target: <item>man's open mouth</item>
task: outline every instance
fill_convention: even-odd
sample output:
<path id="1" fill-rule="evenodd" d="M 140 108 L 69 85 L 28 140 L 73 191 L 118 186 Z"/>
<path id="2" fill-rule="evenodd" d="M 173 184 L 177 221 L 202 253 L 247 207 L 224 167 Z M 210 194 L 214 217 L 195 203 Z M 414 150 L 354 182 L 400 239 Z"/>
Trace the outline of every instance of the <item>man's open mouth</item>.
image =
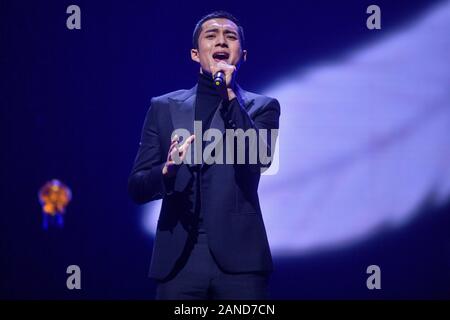
<path id="1" fill-rule="evenodd" d="M 216 62 L 226 60 L 229 58 L 229 53 L 225 52 L 217 52 L 213 54 L 213 58 Z"/>

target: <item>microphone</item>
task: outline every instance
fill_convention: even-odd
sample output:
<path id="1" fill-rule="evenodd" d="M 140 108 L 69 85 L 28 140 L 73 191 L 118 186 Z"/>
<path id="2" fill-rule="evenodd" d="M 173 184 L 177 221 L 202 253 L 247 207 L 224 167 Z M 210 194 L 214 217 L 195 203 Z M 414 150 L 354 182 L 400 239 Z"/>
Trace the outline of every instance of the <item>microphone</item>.
<path id="1" fill-rule="evenodd" d="M 214 85 L 215 83 L 216 87 L 220 87 L 226 84 L 226 82 L 225 73 L 221 70 L 214 74 Z"/>

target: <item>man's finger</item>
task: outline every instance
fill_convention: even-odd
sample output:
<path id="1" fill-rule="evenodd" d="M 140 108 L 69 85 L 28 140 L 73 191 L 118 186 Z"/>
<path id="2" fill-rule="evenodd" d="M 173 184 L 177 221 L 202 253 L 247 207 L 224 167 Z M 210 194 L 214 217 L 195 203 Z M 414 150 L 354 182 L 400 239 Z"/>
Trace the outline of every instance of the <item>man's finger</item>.
<path id="1" fill-rule="evenodd" d="M 170 146 L 168 154 L 169 153 L 170 154 L 174 148 L 179 144 L 177 143 L 179 142 L 175 141 L 173 142 L 172 142 L 171 146 Z"/>
<path id="2" fill-rule="evenodd" d="M 181 161 L 180 154 L 181 152 L 179 148 L 178 147 L 176 148 L 172 151 L 171 158 L 171 160 L 173 160 L 175 164 L 181 164 L 182 160 Z"/>
<path id="3" fill-rule="evenodd" d="M 180 148 L 183 152 L 187 150 L 191 144 L 194 139 L 195 139 L 195 135 L 190 135 L 192 136 L 188 137 Z"/>
<path id="4" fill-rule="evenodd" d="M 192 135 L 186 139 L 185 144 L 188 143 L 186 144 L 191 144 L 194 139 L 195 139 L 195 135 Z"/>
<path id="5" fill-rule="evenodd" d="M 220 70 L 217 65 L 217 63 L 213 62 L 210 65 L 211 75 L 214 76 L 216 72 Z"/>
<path id="6" fill-rule="evenodd" d="M 168 160 L 172 160 L 178 156 L 179 158 L 180 149 L 178 145 L 179 144 L 175 144 L 171 149 L 168 154 Z"/>
<path id="7" fill-rule="evenodd" d="M 174 144 L 174 146 L 170 152 L 171 155 L 179 153 L 181 148 L 176 144 L 175 146 Z"/>

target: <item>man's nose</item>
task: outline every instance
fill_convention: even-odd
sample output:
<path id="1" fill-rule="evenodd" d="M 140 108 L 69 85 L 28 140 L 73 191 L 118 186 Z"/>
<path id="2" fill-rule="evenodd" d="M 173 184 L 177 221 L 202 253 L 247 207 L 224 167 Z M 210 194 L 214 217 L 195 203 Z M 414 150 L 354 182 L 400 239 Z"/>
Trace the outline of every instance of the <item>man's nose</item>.
<path id="1" fill-rule="evenodd" d="M 227 40 L 226 42 L 226 38 L 223 34 L 219 34 L 217 38 L 217 41 L 216 46 L 224 47 L 228 47 Z"/>

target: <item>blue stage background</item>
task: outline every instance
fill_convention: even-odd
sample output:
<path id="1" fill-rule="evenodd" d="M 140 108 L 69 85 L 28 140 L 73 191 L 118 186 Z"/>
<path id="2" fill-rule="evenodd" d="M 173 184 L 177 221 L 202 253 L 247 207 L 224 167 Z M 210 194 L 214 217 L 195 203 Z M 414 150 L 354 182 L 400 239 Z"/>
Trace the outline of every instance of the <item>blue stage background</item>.
<path id="1" fill-rule="evenodd" d="M 1 125 L 3 150 L 1 154 L 1 234 L 0 299 L 153 299 L 155 286 L 147 276 L 152 247 L 152 238 L 143 225 L 143 212 L 127 196 L 127 179 L 137 150 L 141 128 L 151 97 L 182 88 L 191 88 L 196 82 L 198 66 L 190 60 L 192 32 L 196 22 L 203 15 L 217 9 L 227 10 L 236 15 L 244 26 L 249 59 L 240 72 L 239 83 L 249 91 L 262 92 L 276 81 L 288 77 L 292 70 L 307 69 L 327 59 L 338 59 L 358 47 L 378 41 L 414 22 L 425 12 L 444 1 L 376 1 L 382 9 L 382 30 L 371 31 L 366 28 L 366 8 L 374 1 L 295 1 L 257 2 L 227 1 L 220 7 L 208 1 L 15 1 L 0 2 L 1 68 Z M 271 283 L 273 299 L 361 299 L 450 298 L 450 205 L 448 199 L 437 205 L 429 202 L 415 208 L 415 217 L 395 231 L 386 230 L 340 249 L 313 251 L 295 256 L 274 256 L 275 268 Z M 41 230 L 41 209 L 37 195 L 39 188 L 54 177 L 71 187 L 73 198 L 68 206 L 63 229 Z M 368 290 L 366 286 L 366 266 L 378 264 L 382 271 L 382 290 Z M 66 289 L 66 268 L 74 263 L 82 269 L 82 290 Z M 81 30 L 68 30 L 66 9 L 71 3 L 81 7 Z M 279 211 L 279 219 L 296 215 L 296 207 L 288 206 Z M 290 115 L 282 106 L 282 118 Z M 284 141 L 295 141 L 295 137 L 283 137 Z"/>

